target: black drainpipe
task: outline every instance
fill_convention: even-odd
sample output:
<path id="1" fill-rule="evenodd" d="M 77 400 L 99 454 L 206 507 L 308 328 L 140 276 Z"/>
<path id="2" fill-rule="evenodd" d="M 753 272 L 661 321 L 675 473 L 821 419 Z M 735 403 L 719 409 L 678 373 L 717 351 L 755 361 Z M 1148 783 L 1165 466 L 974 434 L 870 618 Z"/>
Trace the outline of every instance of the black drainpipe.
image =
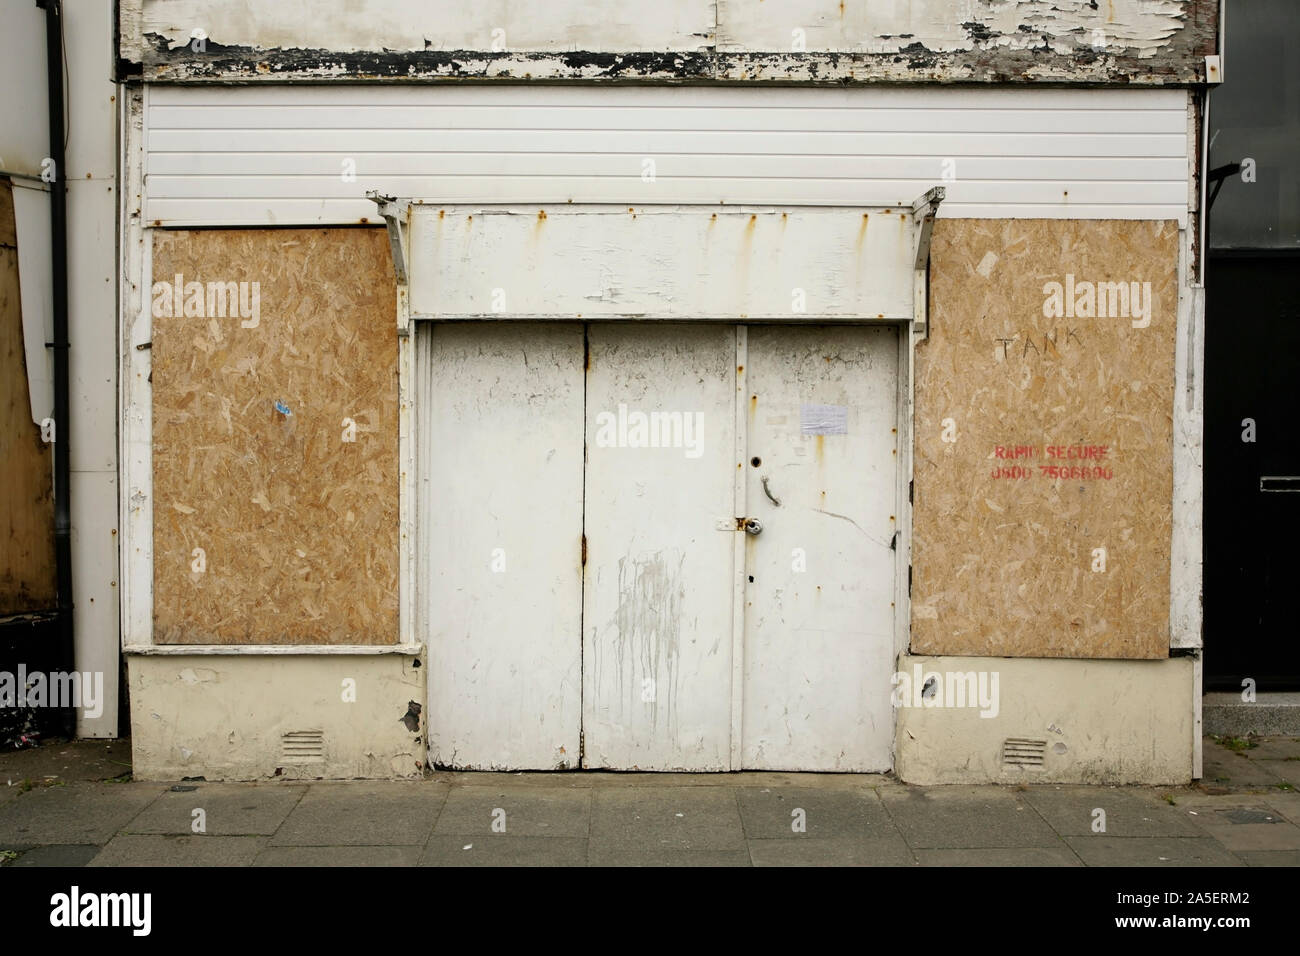
<path id="1" fill-rule="evenodd" d="M 46 13 L 48 117 L 49 121 L 49 156 L 53 164 L 53 179 L 50 184 L 53 331 L 54 367 L 55 472 L 54 477 L 56 567 L 57 572 L 59 667 L 68 674 L 75 670 L 70 511 L 70 460 L 67 259 L 66 181 L 64 163 L 64 141 L 65 131 L 62 20 L 61 0 L 36 0 L 36 5 Z M 63 732 L 67 737 L 75 736 L 76 710 L 69 706 L 62 713 Z"/>

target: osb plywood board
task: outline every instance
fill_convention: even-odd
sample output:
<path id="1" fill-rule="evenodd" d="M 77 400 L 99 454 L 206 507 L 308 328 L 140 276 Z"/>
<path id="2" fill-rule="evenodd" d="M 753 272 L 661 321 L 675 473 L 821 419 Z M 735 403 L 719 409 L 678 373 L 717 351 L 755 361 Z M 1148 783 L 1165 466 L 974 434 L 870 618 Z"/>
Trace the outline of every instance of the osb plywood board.
<path id="1" fill-rule="evenodd" d="M 931 332 L 916 350 L 912 652 L 928 654 L 1092 658 L 1158 658 L 1168 656 L 1172 477 L 1172 412 L 1177 301 L 1177 229 L 1175 223 L 1065 220 L 940 220 L 934 229 L 931 265 Z"/>
<path id="2" fill-rule="evenodd" d="M 55 568 L 52 445 L 43 441 L 40 427 L 32 422 L 24 348 L 18 260 L 11 187 L 7 179 L 0 181 L 0 460 L 3 464 L 4 488 L 0 498 L 0 615 L 51 609 L 57 604 L 57 581 Z"/>
<path id="3" fill-rule="evenodd" d="M 154 240 L 152 369 L 153 404 L 155 640 L 159 643 L 332 643 L 383 644 L 396 642 L 398 633 L 398 473 L 395 287 L 387 237 L 382 229 L 272 230 L 157 232 Z"/>

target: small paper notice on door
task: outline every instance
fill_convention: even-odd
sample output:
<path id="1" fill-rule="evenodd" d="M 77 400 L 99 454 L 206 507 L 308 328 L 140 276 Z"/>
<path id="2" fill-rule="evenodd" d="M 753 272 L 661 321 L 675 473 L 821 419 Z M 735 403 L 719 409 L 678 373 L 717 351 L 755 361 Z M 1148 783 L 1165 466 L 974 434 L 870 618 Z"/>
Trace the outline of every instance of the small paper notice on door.
<path id="1" fill-rule="evenodd" d="M 801 404 L 801 433 L 805 435 L 830 435 L 847 434 L 847 406 L 814 404 Z"/>

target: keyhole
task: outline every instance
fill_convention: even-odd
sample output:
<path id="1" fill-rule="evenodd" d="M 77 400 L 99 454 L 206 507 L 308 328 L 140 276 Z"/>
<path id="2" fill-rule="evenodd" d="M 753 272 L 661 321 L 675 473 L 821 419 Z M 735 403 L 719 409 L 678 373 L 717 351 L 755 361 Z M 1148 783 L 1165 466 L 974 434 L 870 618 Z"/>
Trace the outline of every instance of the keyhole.
<path id="1" fill-rule="evenodd" d="M 751 465 L 756 468 L 761 466 L 761 457 L 756 456 L 751 459 Z"/>

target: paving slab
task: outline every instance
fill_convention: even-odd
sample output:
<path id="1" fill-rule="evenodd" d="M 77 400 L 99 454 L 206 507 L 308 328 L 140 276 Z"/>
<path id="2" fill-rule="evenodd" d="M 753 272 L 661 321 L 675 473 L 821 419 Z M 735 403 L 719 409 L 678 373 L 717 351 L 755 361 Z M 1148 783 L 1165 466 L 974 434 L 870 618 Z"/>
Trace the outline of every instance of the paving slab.
<path id="1" fill-rule="evenodd" d="M 1289 784 L 1293 789 L 1300 788 L 1300 761 L 1294 760 L 1267 760 L 1262 762 L 1266 768 L 1282 781 Z"/>
<path id="2" fill-rule="evenodd" d="M 415 866 L 420 859 L 421 848 L 416 846 L 310 846 L 306 847 L 266 847 L 258 854 L 253 863 L 257 867 L 352 867 L 375 866 Z"/>
<path id="3" fill-rule="evenodd" d="M 434 833 L 420 858 L 420 866 L 585 866 L 587 862 L 587 841 L 585 837 L 543 837 L 513 836 L 505 834 L 485 834 L 469 838 L 459 835 Z"/>
<path id="4" fill-rule="evenodd" d="M 48 845 L 35 847 L 25 852 L 15 861 L 9 865 L 16 867 L 48 867 L 67 868 L 84 867 L 100 852 L 101 846 L 88 844 L 84 845 L 74 844 L 70 845 Z"/>
<path id="5" fill-rule="evenodd" d="M 885 783 L 888 778 L 879 774 L 814 774 L 779 771 L 743 771 L 731 773 L 639 772 L 597 772 L 583 773 L 593 787 L 606 789 L 681 787 L 699 787 L 733 789 L 739 787 L 785 787 L 798 786 L 821 789 L 870 789 Z"/>
<path id="6" fill-rule="evenodd" d="M 233 835 L 273 835 L 306 792 L 307 786 L 290 784 L 204 784 L 177 785 L 164 792 L 124 828 L 129 833 L 194 834 L 193 824 L 201 819 L 205 829 L 198 832 L 216 836 Z M 195 810 L 203 810 L 202 818 L 195 816 Z"/>
<path id="7" fill-rule="evenodd" d="M 973 849 L 919 849 L 914 852 L 920 865 L 934 867 L 998 867 L 1083 866 L 1082 862 L 1075 853 L 1064 845 L 1056 847 L 989 848 Z"/>
<path id="8" fill-rule="evenodd" d="M 749 849 L 743 845 L 719 849 L 681 849 L 669 846 L 651 845 L 623 845 L 619 846 L 588 844 L 588 863 L 592 866 L 615 867 L 627 866 L 644 867 L 747 867 L 752 865 Z"/>
<path id="9" fill-rule="evenodd" d="M 1216 784 L 1233 788 L 1268 786 L 1275 785 L 1282 780 L 1270 768 L 1276 761 L 1258 761 L 1250 759 L 1249 752 L 1237 752 L 1231 751 L 1208 739 L 1204 742 L 1202 780 L 1206 785 Z"/>
<path id="10" fill-rule="evenodd" d="M 1040 787 L 1029 788 L 1022 795 L 1059 835 L 1093 835 L 1094 820 L 1101 820 L 1095 810 L 1104 810 L 1105 835 L 1126 837 L 1203 836 L 1183 811 L 1161 799 L 1158 792 L 1136 791 L 1113 788 L 1085 787 Z"/>
<path id="11" fill-rule="evenodd" d="M 668 787 L 651 789 L 643 788 L 598 789 L 593 795 L 590 836 L 593 848 L 610 849 L 645 847 L 666 850 L 730 849 L 744 846 L 744 835 L 736 794 L 732 789 L 716 787 Z"/>
<path id="12" fill-rule="evenodd" d="M 751 839 L 748 845 L 753 866 L 916 866 L 915 857 L 900 835 L 894 834 L 876 838 L 846 837 L 828 838 Z"/>
<path id="13" fill-rule="evenodd" d="M 1020 799 L 1016 792 L 991 786 L 975 787 L 947 786 L 896 792 L 881 792 L 881 800 L 910 847 L 936 849 L 1002 847 L 1059 846 L 1061 839 L 1030 804 Z"/>
<path id="14" fill-rule="evenodd" d="M 1241 861 L 1211 838 L 1162 837 L 1152 838 L 1093 835 L 1064 838 L 1066 842 L 1087 866 L 1124 867 L 1128 866 L 1159 867 L 1242 866 Z"/>
<path id="15" fill-rule="evenodd" d="M 448 790 L 446 783 L 413 781 L 409 782 L 383 782 L 324 783 L 311 785 L 271 839 L 272 846 L 335 846 L 423 845 L 431 832 Z"/>
<path id="16" fill-rule="evenodd" d="M 819 789 L 803 787 L 740 788 L 736 792 L 746 837 L 752 840 L 799 838 L 825 839 L 835 837 L 859 839 L 897 835 L 897 830 L 875 791 L 860 789 Z"/>
<path id="17" fill-rule="evenodd" d="M 591 778 L 593 774 L 576 772 L 522 771 L 517 772 L 473 771 L 443 771 L 433 771 L 426 775 L 426 781 L 445 784 L 451 787 L 501 787 L 513 790 L 533 788 L 589 789 L 592 785 Z"/>
<path id="18" fill-rule="evenodd" d="M 11 845 L 82 844 L 105 844 L 149 804 L 157 798 L 165 788 L 162 784 L 134 784 L 75 783 L 64 786 L 37 787 L 0 806 L 0 848 Z"/>
<path id="19" fill-rule="evenodd" d="M 1250 758 L 1256 760 L 1289 760 L 1295 762 L 1300 762 L 1300 738 L 1264 738 L 1256 740 L 1256 747 L 1247 752 Z"/>
<path id="20" fill-rule="evenodd" d="M 16 750 L 0 750 L 0 786 L 12 780 L 15 785 L 25 779 L 38 783 L 47 780 L 60 780 L 68 783 L 79 782 L 102 782 L 120 777 L 131 772 L 131 744 L 129 739 L 113 740 L 94 739 L 70 740 L 63 738 L 46 738 L 39 747 Z"/>
<path id="21" fill-rule="evenodd" d="M 1249 866 L 1256 867 L 1300 867 L 1300 851 L 1294 850 L 1282 850 L 1280 851 L 1248 851 L 1235 853 Z"/>
<path id="22" fill-rule="evenodd" d="M 517 787 L 464 786 L 451 789 L 434 826 L 434 833 L 484 836 L 559 837 L 580 837 L 585 840 L 588 835 L 592 793 L 591 788 Z M 494 827 L 505 828 L 499 833 Z"/>
<path id="23" fill-rule="evenodd" d="M 1275 790 L 1260 795 L 1256 798 L 1258 802 L 1268 806 L 1279 812 L 1291 823 L 1300 825 L 1300 792 Z"/>
<path id="24" fill-rule="evenodd" d="M 1230 852 L 1300 850 L 1300 828 L 1289 822 L 1276 810 L 1265 805 L 1254 807 L 1237 807 L 1206 810 L 1194 818 L 1202 835 L 1212 837 Z"/>
<path id="25" fill-rule="evenodd" d="M 1271 802 L 1281 792 L 1272 787 L 1257 790 L 1248 790 L 1234 791 L 1222 794 L 1190 791 L 1176 798 L 1178 809 L 1186 812 L 1190 816 L 1219 808 L 1238 807 L 1252 807 Z"/>
<path id="26" fill-rule="evenodd" d="M 181 836 L 146 834 L 124 834 L 114 838 L 94 859 L 89 865 L 94 867 L 167 866 L 240 867 L 251 865 L 265 843 L 265 837 L 239 836 Z"/>

